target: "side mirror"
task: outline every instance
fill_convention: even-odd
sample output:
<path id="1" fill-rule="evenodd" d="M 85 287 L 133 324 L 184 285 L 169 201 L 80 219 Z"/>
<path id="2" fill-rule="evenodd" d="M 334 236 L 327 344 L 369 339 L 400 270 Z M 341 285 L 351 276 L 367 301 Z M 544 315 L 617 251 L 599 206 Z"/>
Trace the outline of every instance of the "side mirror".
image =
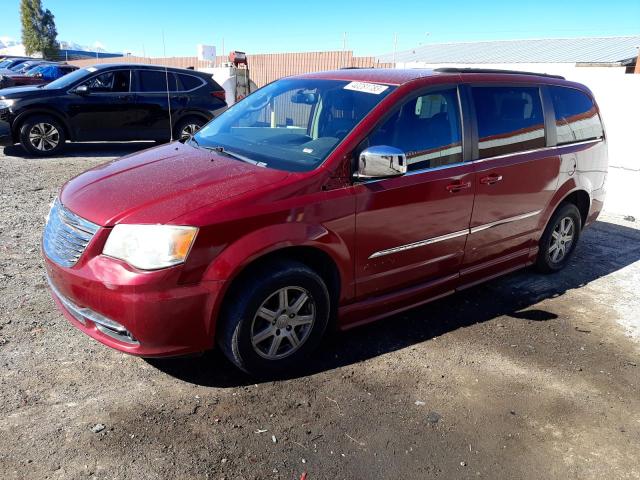
<path id="1" fill-rule="evenodd" d="M 374 146 L 364 150 L 359 154 L 358 170 L 354 176 L 357 179 L 367 179 L 386 178 L 400 176 L 407 172 L 407 161 L 405 153 L 401 150 L 397 148 L 388 146 Z"/>
<path id="2" fill-rule="evenodd" d="M 88 95 L 89 93 L 89 88 L 85 85 L 80 85 L 82 86 L 78 86 L 75 90 L 75 93 L 79 95 Z"/>

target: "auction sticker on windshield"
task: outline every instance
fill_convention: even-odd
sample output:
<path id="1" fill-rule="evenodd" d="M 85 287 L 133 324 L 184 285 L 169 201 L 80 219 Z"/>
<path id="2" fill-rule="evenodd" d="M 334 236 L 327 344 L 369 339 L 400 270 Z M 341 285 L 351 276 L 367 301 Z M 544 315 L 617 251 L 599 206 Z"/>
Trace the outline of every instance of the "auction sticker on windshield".
<path id="1" fill-rule="evenodd" d="M 354 81 L 344 86 L 344 89 L 362 92 L 374 94 L 379 94 L 383 92 L 389 88 L 385 85 L 363 82 L 356 82 Z"/>

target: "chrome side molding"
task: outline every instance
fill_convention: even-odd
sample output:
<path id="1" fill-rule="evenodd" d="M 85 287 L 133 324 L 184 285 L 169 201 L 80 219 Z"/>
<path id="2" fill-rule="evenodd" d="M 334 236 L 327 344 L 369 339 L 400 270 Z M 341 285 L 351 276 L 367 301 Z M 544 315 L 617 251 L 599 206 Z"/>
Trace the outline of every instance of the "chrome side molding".
<path id="1" fill-rule="evenodd" d="M 416 242 L 376 252 L 371 255 L 368 259 L 371 259 L 395 253 L 428 245 L 462 236 L 468 235 L 469 231 L 470 230 L 466 229 L 440 236 L 431 238 Z"/>
<path id="2" fill-rule="evenodd" d="M 512 222 L 526 219 L 540 214 L 543 210 L 538 210 L 530 212 L 524 213 L 516 216 L 510 217 L 493 222 L 439 236 L 383 250 L 374 253 L 367 258 L 372 259 L 428 245 L 479 232 L 493 227 Z"/>
<path id="3" fill-rule="evenodd" d="M 485 224 L 470 228 L 470 232 L 471 234 L 479 232 L 496 226 L 508 223 L 521 220 L 538 215 L 542 212 L 542 210 L 534 211 L 503 219 L 493 222 Z"/>

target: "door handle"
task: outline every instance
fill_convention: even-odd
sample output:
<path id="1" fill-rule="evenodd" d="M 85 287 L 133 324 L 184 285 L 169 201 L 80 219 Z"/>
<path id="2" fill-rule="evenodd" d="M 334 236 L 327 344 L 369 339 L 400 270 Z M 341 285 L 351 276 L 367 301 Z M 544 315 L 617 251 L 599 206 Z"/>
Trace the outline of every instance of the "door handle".
<path id="1" fill-rule="evenodd" d="M 464 189 L 470 188 L 471 186 L 471 182 L 463 182 L 458 180 L 447 185 L 446 186 L 445 188 L 448 192 L 453 193 L 458 192 Z"/>
<path id="2" fill-rule="evenodd" d="M 121 95 L 117 97 L 120 100 L 128 101 L 132 100 L 133 96 L 131 95 Z"/>
<path id="3" fill-rule="evenodd" d="M 494 184 L 498 182 L 502 181 L 503 178 L 502 175 L 492 174 L 487 176 L 480 178 L 480 182 L 481 184 L 490 185 Z"/>

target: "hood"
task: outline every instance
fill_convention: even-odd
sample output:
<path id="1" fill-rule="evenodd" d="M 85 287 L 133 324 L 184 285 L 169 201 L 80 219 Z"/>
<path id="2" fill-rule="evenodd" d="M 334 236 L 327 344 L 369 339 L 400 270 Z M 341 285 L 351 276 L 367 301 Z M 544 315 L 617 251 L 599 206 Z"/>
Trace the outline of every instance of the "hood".
<path id="1" fill-rule="evenodd" d="M 21 99 L 26 98 L 51 96 L 53 91 L 54 90 L 48 90 L 32 86 L 21 86 L 17 87 L 4 88 L 0 90 L 0 99 Z"/>
<path id="2" fill-rule="evenodd" d="M 82 217 L 102 226 L 111 226 L 117 223 L 137 223 L 162 224 L 205 206 L 226 201 L 241 194 L 268 186 L 285 179 L 290 173 L 256 166 L 177 142 L 146 150 L 99 166 L 87 171 L 70 181 L 64 186 L 60 196 L 63 205 Z"/>

